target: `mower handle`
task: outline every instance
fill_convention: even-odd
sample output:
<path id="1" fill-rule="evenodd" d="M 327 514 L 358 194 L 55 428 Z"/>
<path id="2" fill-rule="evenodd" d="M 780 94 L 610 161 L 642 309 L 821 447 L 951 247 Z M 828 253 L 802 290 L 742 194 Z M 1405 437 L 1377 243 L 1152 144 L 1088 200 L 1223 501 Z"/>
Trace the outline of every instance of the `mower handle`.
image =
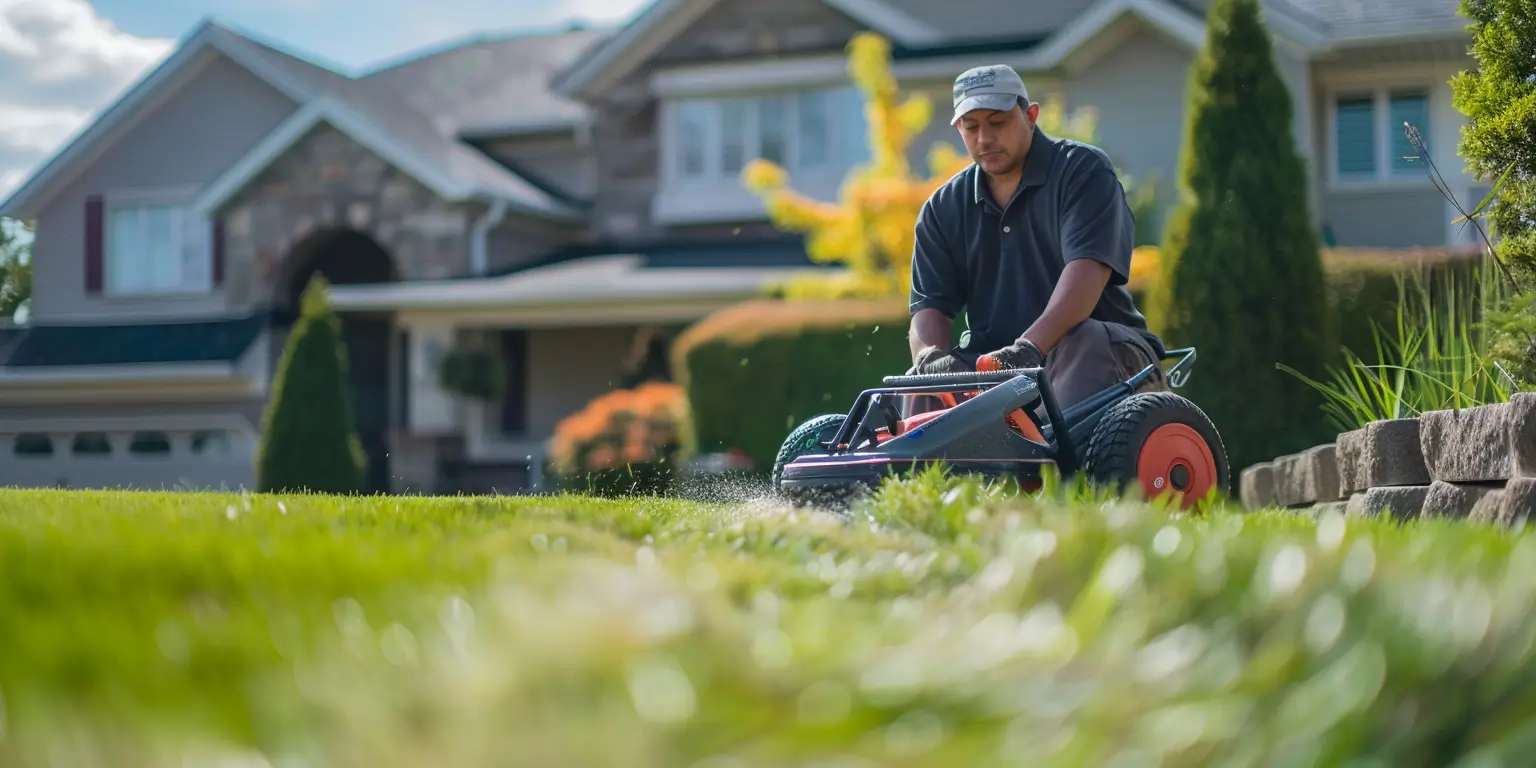
<path id="1" fill-rule="evenodd" d="M 943 385 L 1002 384 L 1021 375 L 1038 375 L 1045 369 L 1041 368 L 1027 368 L 1025 369 L 1008 369 L 993 371 L 895 375 L 883 377 L 882 384 L 887 387 L 914 387 Z"/>
<path id="2" fill-rule="evenodd" d="M 1024 368 L 989 371 L 965 372 L 930 374 L 908 374 L 883 377 L 882 384 L 887 387 L 909 387 L 999 384 L 1004 383 L 1020 375 L 1040 376 L 1044 368 Z M 1163 361 L 1175 359 L 1180 360 L 1164 374 L 1173 388 L 1181 388 L 1187 382 L 1197 356 L 1194 346 L 1164 351 L 1161 357 Z"/>
<path id="3" fill-rule="evenodd" d="M 1197 356 L 1195 347 L 1186 347 L 1173 350 L 1166 350 L 1162 357 L 1162 361 L 1176 358 L 1180 358 L 1178 362 L 1164 374 L 1171 388 L 1181 388 L 1187 383 Z"/>

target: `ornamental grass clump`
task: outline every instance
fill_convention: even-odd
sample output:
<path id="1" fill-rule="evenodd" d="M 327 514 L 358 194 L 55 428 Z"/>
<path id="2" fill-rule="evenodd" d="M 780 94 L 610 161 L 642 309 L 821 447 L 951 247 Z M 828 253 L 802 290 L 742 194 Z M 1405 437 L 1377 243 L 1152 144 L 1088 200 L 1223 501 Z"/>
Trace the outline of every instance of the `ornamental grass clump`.
<path id="1" fill-rule="evenodd" d="M 1324 396 L 1324 410 L 1333 426 L 1342 432 L 1357 429 L 1373 421 L 1415 417 L 1427 411 L 1466 408 L 1507 401 L 1518 386 L 1491 354 L 1492 339 L 1484 318 L 1488 309 L 1506 305 L 1510 289 L 1490 268 L 1483 268 L 1470 277 L 1453 273 L 1433 277 L 1420 270 L 1397 275 L 1398 299 L 1394 325 L 1372 324 L 1374 347 L 1364 355 L 1345 347 L 1345 363 L 1331 367 L 1321 382 L 1282 365 L 1282 369 L 1304 381 Z"/>

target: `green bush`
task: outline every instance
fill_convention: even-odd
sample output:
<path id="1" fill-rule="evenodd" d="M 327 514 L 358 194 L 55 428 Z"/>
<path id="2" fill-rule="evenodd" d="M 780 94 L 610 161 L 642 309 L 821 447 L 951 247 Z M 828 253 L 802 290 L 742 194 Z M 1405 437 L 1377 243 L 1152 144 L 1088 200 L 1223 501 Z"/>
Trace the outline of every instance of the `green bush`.
<path id="1" fill-rule="evenodd" d="M 347 380 L 347 359 L 340 324 L 328 305 L 326 280 L 317 274 L 305 289 L 302 300 L 302 314 L 287 340 L 263 419 L 262 435 L 256 462 L 258 491 L 265 492 L 361 493 L 366 483 L 366 457 L 355 430 Z"/>
<path id="2" fill-rule="evenodd" d="M 766 299 L 744 303 L 722 310 L 700 321 L 678 337 L 673 349 L 673 369 L 687 396 L 690 417 L 684 436 L 693 451 L 708 453 L 738 448 L 750 457 L 759 472 L 767 472 L 784 438 L 795 425 L 816 414 L 847 411 L 860 391 L 879 385 L 883 376 L 901 374 L 911 366 L 907 337 L 908 313 L 901 300 L 790 301 Z"/>
<path id="3" fill-rule="evenodd" d="M 1171 346 L 1196 346 L 1200 353 L 1198 368 L 1184 393 L 1206 410 L 1220 430 L 1235 468 L 1304 448 L 1312 438 L 1296 426 L 1318 424 L 1320 395 L 1276 368 L 1280 362 L 1311 376 L 1321 375 L 1330 345 L 1325 276 L 1317 237 L 1309 220 L 1307 172 L 1294 142 L 1292 96 L 1272 61 L 1272 45 L 1256 0 L 1218 0 L 1209 10 L 1206 42 L 1190 71 L 1188 120 L 1179 175 L 1180 202 L 1171 215 L 1148 313 Z"/>

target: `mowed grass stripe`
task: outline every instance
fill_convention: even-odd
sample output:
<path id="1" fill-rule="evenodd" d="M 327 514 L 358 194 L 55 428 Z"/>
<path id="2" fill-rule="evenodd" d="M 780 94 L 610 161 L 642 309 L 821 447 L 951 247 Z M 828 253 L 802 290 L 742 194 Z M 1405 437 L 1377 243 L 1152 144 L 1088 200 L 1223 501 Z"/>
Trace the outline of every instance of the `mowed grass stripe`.
<path id="1" fill-rule="evenodd" d="M 1533 745 L 1536 544 L 1527 534 L 1451 521 L 1414 523 L 1215 510 L 1186 517 L 1152 505 L 1072 494 L 1025 499 L 933 473 L 890 488 L 843 519 L 758 505 L 580 498 L 361 498 L 43 491 L 0 492 L 0 764 L 168 765 L 189 756 L 259 753 L 269 765 L 621 765 L 628 766 L 1257 764 L 1333 764 L 1363 754 L 1371 765 L 1450 765 L 1472 753 L 1516 762 Z"/>

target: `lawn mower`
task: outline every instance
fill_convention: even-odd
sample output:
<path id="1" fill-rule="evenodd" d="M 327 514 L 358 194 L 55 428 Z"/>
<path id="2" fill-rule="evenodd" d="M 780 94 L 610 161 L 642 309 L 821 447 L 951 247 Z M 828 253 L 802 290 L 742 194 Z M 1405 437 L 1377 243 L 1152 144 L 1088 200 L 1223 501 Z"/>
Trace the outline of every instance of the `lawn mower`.
<path id="1" fill-rule="evenodd" d="M 1157 363 L 1062 411 L 1042 368 L 883 377 L 883 387 L 862 391 L 847 414 L 825 414 L 811 418 L 792 431 L 783 444 L 772 468 L 772 487 L 780 497 L 796 505 L 842 506 L 864 491 L 878 487 L 884 478 L 940 463 L 956 471 L 994 478 L 1013 477 L 1026 492 L 1040 488 L 1043 467 L 1054 464 L 1063 478 L 1082 472 L 1093 486 L 1110 486 L 1121 492 L 1135 483 L 1149 500 L 1172 491 L 1186 509 L 1201 500 L 1212 489 L 1228 490 L 1229 468 L 1224 446 L 1214 424 L 1192 401 L 1170 391 L 1136 392 L 1161 366 Z M 1194 348 L 1166 351 L 1161 360 L 1179 359 L 1165 374 L 1168 384 L 1177 389 L 1186 383 L 1196 357 Z M 941 408 L 903 418 L 905 399 L 924 396 L 937 398 Z"/>

